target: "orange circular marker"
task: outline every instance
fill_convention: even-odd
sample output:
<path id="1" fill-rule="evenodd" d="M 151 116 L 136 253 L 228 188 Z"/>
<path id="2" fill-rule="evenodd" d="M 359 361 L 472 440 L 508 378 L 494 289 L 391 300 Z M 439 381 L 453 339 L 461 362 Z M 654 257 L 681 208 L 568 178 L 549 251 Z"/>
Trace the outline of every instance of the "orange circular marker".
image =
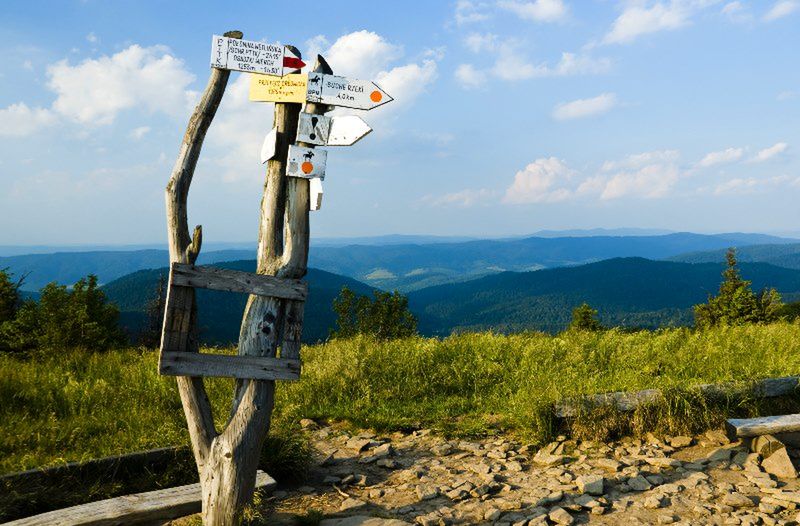
<path id="1" fill-rule="evenodd" d="M 301 166 L 301 170 L 306 174 L 310 174 L 313 170 L 313 165 L 311 162 L 305 161 L 307 162 L 303 162 Z"/>
<path id="2" fill-rule="evenodd" d="M 376 103 L 381 101 L 382 97 L 382 95 L 380 91 L 376 90 L 372 92 L 371 91 L 370 98 L 371 100 Z"/>

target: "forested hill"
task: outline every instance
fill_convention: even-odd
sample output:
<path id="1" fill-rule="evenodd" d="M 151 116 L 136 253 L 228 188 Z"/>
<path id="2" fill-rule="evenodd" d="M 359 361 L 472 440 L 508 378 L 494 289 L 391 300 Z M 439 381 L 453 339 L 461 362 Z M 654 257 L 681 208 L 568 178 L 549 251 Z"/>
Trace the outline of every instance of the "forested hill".
<path id="1" fill-rule="evenodd" d="M 796 243 L 789 244 L 764 244 L 741 247 L 737 249 L 737 260 L 743 262 L 762 262 L 788 268 L 800 269 L 800 244 Z M 720 249 L 681 254 L 667 259 L 674 261 L 693 263 L 720 262 L 725 261 L 726 250 Z"/>
<path id="2" fill-rule="evenodd" d="M 724 264 L 692 264 L 649 260 L 640 258 L 616 258 L 586 265 L 530 272 L 504 272 L 468 282 L 431 287 L 411 293 L 409 299 L 412 310 L 420 316 L 420 330 L 430 334 L 448 334 L 453 330 L 493 330 L 507 332 L 534 329 L 555 332 L 564 329 L 571 318 L 571 309 L 585 301 L 599 310 L 601 321 L 607 325 L 652 328 L 671 325 L 689 325 L 693 321 L 691 306 L 706 301 L 708 293 L 717 293 Z M 754 289 L 774 287 L 789 297 L 796 297 L 800 290 L 800 271 L 761 263 L 741 263 L 740 267 L 744 278 L 752 280 Z"/>
<path id="3" fill-rule="evenodd" d="M 312 268 L 304 279 L 309 283 L 309 294 L 306 302 L 303 341 L 314 342 L 325 339 L 336 322 L 332 309 L 333 300 L 345 285 L 360 294 L 371 294 L 372 288 L 353 279 Z M 198 313 L 202 342 L 210 344 L 227 344 L 238 340 L 239 328 L 247 296 L 243 294 L 198 289 Z M 152 270 L 141 270 L 113 281 L 102 287 L 108 298 L 120 307 L 122 324 L 132 333 L 138 333 L 146 318 L 145 313 L 149 301 L 154 297 L 160 275 L 168 276 L 168 268 Z M 219 267 L 251 272 L 255 271 L 255 260 L 218 263 Z"/>

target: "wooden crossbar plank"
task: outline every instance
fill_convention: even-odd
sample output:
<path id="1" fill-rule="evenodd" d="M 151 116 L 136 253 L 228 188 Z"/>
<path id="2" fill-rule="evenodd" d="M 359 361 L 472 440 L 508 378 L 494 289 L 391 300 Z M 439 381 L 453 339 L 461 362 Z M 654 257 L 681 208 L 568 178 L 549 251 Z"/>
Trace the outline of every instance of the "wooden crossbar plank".
<path id="1" fill-rule="evenodd" d="M 71 507 L 13 521 L 5 524 L 5 526 L 114 526 L 132 524 L 152 523 L 174 519 L 201 512 L 201 492 L 200 483 L 124 496 Z M 264 472 L 259 471 L 256 480 L 256 488 L 271 489 L 276 486 L 276 481 Z"/>
<path id="2" fill-rule="evenodd" d="M 743 438 L 765 435 L 773 435 L 781 433 L 794 432 L 800 431 L 800 414 L 762 417 L 747 419 L 729 419 L 726 423 L 728 434 L 732 438 L 736 437 Z"/>
<path id="3" fill-rule="evenodd" d="M 175 285 L 251 294 L 291 300 L 305 300 L 307 293 L 307 284 L 301 280 L 279 278 L 271 276 L 213 267 L 201 267 L 188 264 L 172 263 L 171 284 Z"/>
<path id="4" fill-rule="evenodd" d="M 295 359 L 285 359 L 270 357 L 204 354 L 189 352 L 162 352 L 160 359 L 160 373 L 164 375 L 204 377 L 227 377 L 245 379 L 278 380 L 294 380 L 300 377 L 300 361 Z"/>

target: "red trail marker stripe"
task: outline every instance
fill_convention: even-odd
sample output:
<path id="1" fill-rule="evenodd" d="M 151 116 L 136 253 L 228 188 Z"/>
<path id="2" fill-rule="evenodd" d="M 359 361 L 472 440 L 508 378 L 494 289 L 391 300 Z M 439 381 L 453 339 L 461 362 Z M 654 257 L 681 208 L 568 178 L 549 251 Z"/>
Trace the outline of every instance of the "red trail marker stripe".
<path id="1" fill-rule="evenodd" d="M 301 69 L 306 65 L 301 59 L 293 57 L 283 57 L 283 67 Z"/>

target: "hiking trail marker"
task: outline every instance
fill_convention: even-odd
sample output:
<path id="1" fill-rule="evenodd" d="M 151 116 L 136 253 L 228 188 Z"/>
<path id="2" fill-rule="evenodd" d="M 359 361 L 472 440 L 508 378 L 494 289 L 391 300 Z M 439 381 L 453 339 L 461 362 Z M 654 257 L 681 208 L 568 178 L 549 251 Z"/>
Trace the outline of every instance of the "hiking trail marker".
<path id="1" fill-rule="evenodd" d="M 315 178 L 324 179 L 327 155 L 327 151 L 292 144 L 289 147 L 286 172 L 286 175 L 290 177 L 297 177 L 309 179 Z"/>
<path id="2" fill-rule="evenodd" d="M 301 112 L 298 126 L 297 141 L 322 146 L 351 146 L 373 130 L 360 116 L 350 115 L 330 117 L 319 115 L 313 115 Z"/>
<path id="3" fill-rule="evenodd" d="M 288 102 L 303 103 L 306 101 L 308 76 L 305 74 L 295 74 L 289 75 L 279 78 L 273 76 L 258 74 L 251 74 L 249 93 L 249 100 L 259 102 L 277 102 L 284 103 Z"/>
<path id="4" fill-rule="evenodd" d="M 282 77 L 291 73 L 298 73 L 305 65 L 298 55 L 286 46 L 279 44 L 269 44 L 261 42 L 231 38 L 224 36 L 214 35 L 212 39 L 211 58 L 211 66 L 216 68 L 269 75 Z"/>
<path id="5" fill-rule="evenodd" d="M 307 101 L 356 109 L 369 110 L 395 100 L 374 82 L 318 73 L 308 73 Z"/>

